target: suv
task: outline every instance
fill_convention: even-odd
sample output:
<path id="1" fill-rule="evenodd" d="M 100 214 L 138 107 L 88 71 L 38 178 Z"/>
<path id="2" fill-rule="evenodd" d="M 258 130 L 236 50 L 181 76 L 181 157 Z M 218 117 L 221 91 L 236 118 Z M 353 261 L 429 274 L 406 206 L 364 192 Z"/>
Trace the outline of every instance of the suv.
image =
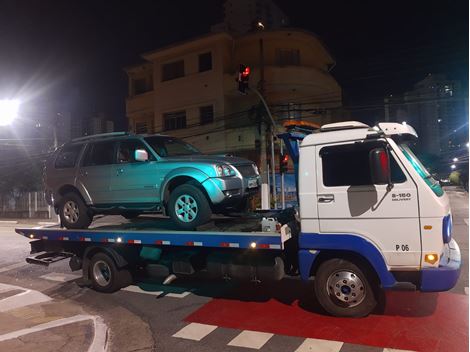
<path id="1" fill-rule="evenodd" d="M 246 159 L 229 156 L 216 156 L 204 155 L 191 145 L 173 137 L 158 135 L 135 135 L 123 132 L 117 132 L 74 139 L 59 148 L 46 162 L 44 173 L 44 180 L 46 191 L 46 199 L 60 217 L 62 225 L 68 228 L 88 228 L 96 214 L 120 214 L 127 218 L 133 218 L 144 212 L 165 212 L 179 228 L 189 230 L 208 221 L 213 213 L 227 213 L 233 211 L 240 211 L 245 208 L 249 197 L 258 191 L 260 183 L 259 173 L 255 164 Z"/>

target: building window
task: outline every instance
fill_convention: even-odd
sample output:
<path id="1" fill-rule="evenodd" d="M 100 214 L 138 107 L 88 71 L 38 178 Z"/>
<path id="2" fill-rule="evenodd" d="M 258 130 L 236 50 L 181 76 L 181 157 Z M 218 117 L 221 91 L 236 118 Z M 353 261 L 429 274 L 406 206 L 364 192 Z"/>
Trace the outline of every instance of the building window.
<path id="1" fill-rule="evenodd" d="M 202 125 L 212 123 L 214 120 L 214 112 L 213 107 L 211 104 L 210 106 L 206 106 L 200 107 L 200 124 Z"/>
<path id="2" fill-rule="evenodd" d="M 149 132 L 148 130 L 148 126 L 147 122 L 136 122 L 135 127 L 135 133 L 138 134 L 144 134 Z"/>
<path id="3" fill-rule="evenodd" d="M 162 81 L 166 81 L 182 77 L 185 75 L 184 68 L 184 62 L 185 61 L 181 60 L 180 61 L 176 61 L 171 63 L 163 64 L 162 67 Z"/>
<path id="4" fill-rule="evenodd" d="M 298 49 L 277 49 L 276 52 L 276 57 L 277 65 L 282 66 L 296 66 L 300 65 L 300 50 Z"/>
<path id="5" fill-rule="evenodd" d="M 199 72 L 202 72 L 207 71 L 212 69 L 212 57 L 211 52 L 207 52 L 199 55 Z"/>
<path id="6" fill-rule="evenodd" d="M 148 80 L 145 78 L 140 78 L 138 79 L 133 79 L 133 85 L 134 95 L 137 95 L 145 93 L 151 91 L 153 88 L 152 80 Z"/>
<path id="7" fill-rule="evenodd" d="M 171 130 L 182 129 L 186 127 L 186 112 L 184 111 L 178 111 L 176 112 L 171 112 L 163 114 L 164 120 L 164 124 L 165 130 Z"/>
<path id="8" fill-rule="evenodd" d="M 352 144 L 324 147 L 319 151 L 322 159 L 323 177 L 323 184 L 328 187 L 372 185 L 370 168 L 369 163 L 369 154 L 372 149 L 382 146 L 380 144 L 372 143 L 365 145 L 367 146 Z M 393 183 L 402 183 L 406 181 L 406 177 L 391 154 L 390 162 L 391 172 L 391 178 Z"/>

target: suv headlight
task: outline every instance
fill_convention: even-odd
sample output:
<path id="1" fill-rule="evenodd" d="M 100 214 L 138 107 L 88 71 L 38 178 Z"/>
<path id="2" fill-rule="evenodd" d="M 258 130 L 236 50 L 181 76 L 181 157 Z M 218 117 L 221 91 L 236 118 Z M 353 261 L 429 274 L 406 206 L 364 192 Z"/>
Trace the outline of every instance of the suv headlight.
<path id="1" fill-rule="evenodd" d="M 217 164 L 216 169 L 218 176 L 222 177 L 227 176 L 233 176 L 236 174 L 234 169 L 227 165 L 218 165 Z"/>

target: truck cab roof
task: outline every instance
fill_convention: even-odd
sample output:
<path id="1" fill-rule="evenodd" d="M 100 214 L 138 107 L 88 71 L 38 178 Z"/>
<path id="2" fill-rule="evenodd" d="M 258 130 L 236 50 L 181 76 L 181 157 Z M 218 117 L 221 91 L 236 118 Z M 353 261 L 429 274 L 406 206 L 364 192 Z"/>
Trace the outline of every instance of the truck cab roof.
<path id="1" fill-rule="evenodd" d="M 372 138 L 397 136 L 401 136 L 405 135 L 411 137 L 418 138 L 417 134 L 413 127 L 405 123 L 402 124 L 393 122 L 388 122 L 378 123 L 378 125 L 373 127 L 358 121 L 345 121 L 347 122 L 342 122 L 323 125 L 320 129 L 311 134 L 306 136 L 301 143 L 301 147 L 324 144 L 328 143 L 343 142 Z"/>

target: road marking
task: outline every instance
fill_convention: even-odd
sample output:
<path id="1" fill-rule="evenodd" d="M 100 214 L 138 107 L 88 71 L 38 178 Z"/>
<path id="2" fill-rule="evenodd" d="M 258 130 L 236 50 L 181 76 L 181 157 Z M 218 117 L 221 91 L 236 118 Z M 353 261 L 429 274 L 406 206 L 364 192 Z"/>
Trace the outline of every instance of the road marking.
<path id="1" fill-rule="evenodd" d="M 416 351 L 408 350 L 393 349 L 391 348 L 385 348 L 384 347 L 383 352 L 414 352 Z"/>
<path id="2" fill-rule="evenodd" d="M 163 294 L 165 292 L 161 291 L 146 291 L 135 285 L 131 285 L 127 287 L 126 287 L 120 290 L 137 293 L 141 293 L 149 295 L 159 296 Z"/>
<path id="3" fill-rule="evenodd" d="M 0 273 L 8 271 L 19 268 L 23 267 L 29 264 L 25 262 L 18 262 L 20 263 L 16 263 L 0 268 Z"/>
<path id="4" fill-rule="evenodd" d="M 103 352 L 107 350 L 107 341 L 108 329 L 101 318 L 97 316 L 85 315 L 77 315 L 70 317 L 56 320 L 41 324 L 31 327 L 0 335 L 0 342 L 16 338 L 33 333 L 57 327 L 88 320 L 92 320 L 94 325 L 94 338 L 87 352 Z"/>
<path id="5" fill-rule="evenodd" d="M 175 337 L 192 340 L 199 341 L 209 334 L 217 328 L 217 326 L 197 323 L 190 323 L 173 335 Z"/>
<path id="6" fill-rule="evenodd" d="M 343 345 L 343 342 L 328 340 L 324 340 L 311 338 L 307 338 L 294 352 L 308 352 L 312 351 L 325 352 L 339 352 Z"/>
<path id="7" fill-rule="evenodd" d="M 183 298 L 189 295 L 191 292 L 186 291 L 182 293 L 168 293 L 164 296 L 168 297 L 179 298 Z"/>
<path id="8" fill-rule="evenodd" d="M 61 282 L 63 282 L 72 281 L 82 277 L 82 275 L 76 274 L 62 273 L 58 273 L 52 272 L 54 273 L 51 273 L 40 276 L 40 278 L 52 281 Z"/>
<path id="9" fill-rule="evenodd" d="M 34 304 L 40 303 L 47 302 L 52 299 L 38 291 L 26 289 L 18 286 L 9 285 L 5 284 L 0 284 L 0 290 L 4 292 L 12 290 L 19 290 L 24 291 L 13 296 L 10 296 L 1 300 L 0 301 L 0 312 L 4 312 L 18 308 Z"/>
<path id="10" fill-rule="evenodd" d="M 46 226 L 50 226 L 59 225 L 59 223 L 57 222 L 38 222 L 38 225 Z"/>
<path id="11" fill-rule="evenodd" d="M 464 223 L 465 222 L 468 227 L 469 225 L 469 219 L 464 219 Z"/>
<path id="12" fill-rule="evenodd" d="M 237 336 L 228 343 L 229 346 L 246 347 L 244 348 L 260 349 L 273 335 L 272 333 L 258 332 L 256 331 L 244 330 Z"/>
<path id="13" fill-rule="evenodd" d="M 12 220 L 0 220 L 0 225 L 5 224 L 18 224 L 18 221 Z"/>
<path id="14" fill-rule="evenodd" d="M 469 295 L 469 287 L 464 287 L 464 291 L 466 295 Z"/>

